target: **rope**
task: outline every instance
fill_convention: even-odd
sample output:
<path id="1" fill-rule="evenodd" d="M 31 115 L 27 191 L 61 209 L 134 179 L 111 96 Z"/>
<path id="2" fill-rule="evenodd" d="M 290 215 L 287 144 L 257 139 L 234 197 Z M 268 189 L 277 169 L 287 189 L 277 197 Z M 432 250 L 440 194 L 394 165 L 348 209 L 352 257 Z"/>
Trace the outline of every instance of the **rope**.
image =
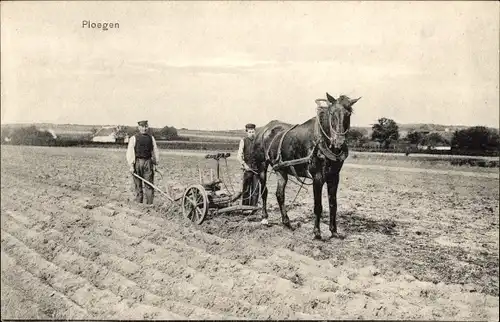
<path id="1" fill-rule="evenodd" d="M 296 199 L 298 196 L 300 192 L 301 191 L 304 184 L 302 184 L 299 188 L 296 195 L 295 196 L 294 201 L 293 199 L 292 204 L 294 204 L 296 200 Z"/>
<path id="2" fill-rule="evenodd" d="M 249 197 L 247 198 L 243 198 L 242 196 L 242 200 L 246 200 L 245 201 L 250 199 L 255 195 L 255 191 L 260 190 L 261 186 L 260 180 L 258 183 L 259 189 L 253 189 L 253 191 Z M 261 192 L 259 197 L 262 198 L 262 194 Z"/>
<path id="3" fill-rule="evenodd" d="M 271 175 L 271 173 L 276 173 L 272 170 L 268 172 L 268 175 L 266 181 L 266 185 L 265 189 L 262 189 L 262 186 L 260 182 L 260 177 L 258 182 L 259 186 L 259 197 L 261 201 L 264 193 L 264 190 L 267 189 L 267 182 L 269 182 L 269 178 Z M 247 198 L 243 198 L 242 196 L 242 200 L 247 200 L 251 198 L 256 190 L 256 188 L 253 193 Z"/>

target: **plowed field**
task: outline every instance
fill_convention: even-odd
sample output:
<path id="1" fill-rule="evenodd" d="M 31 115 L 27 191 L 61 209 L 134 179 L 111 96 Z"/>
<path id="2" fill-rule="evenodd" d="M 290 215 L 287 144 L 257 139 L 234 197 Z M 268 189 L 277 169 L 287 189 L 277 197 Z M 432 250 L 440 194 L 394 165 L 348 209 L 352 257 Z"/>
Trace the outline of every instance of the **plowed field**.
<path id="1" fill-rule="evenodd" d="M 289 184 L 286 197 L 291 221 L 298 228 L 291 232 L 282 227 L 274 193 L 275 177 L 270 177 L 270 227 L 261 226 L 258 215 L 225 214 L 208 219 L 198 227 L 184 219 L 178 210 L 157 194 L 153 208 L 132 202 L 132 180 L 127 171 L 124 150 L 1 146 L 1 318 L 116 319 L 359 319 L 410 319 L 499 320 L 499 292 L 499 195 L 498 172 L 472 169 L 418 167 L 402 162 L 397 166 L 349 158 L 342 172 L 339 193 L 339 231 L 347 236 L 344 240 L 328 240 L 328 213 L 324 215 L 322 226 L 324 241 L 313 241 L 312 189 L 302 190 L 293 204 L 298 185 Z M 198 182 L 198 164 L 208 162 L 195 154 L 185 155 L 162 152 L 161 167 L 165 178 L 155 181 L 163 188 L 168 181 L 169 187 L 179 192 L 183 187 Z M 239 185 L 240 173 L 235 160 L 229 160 L 231 183 Z M 325 190 L 323 207 L 328 210 Z"/>

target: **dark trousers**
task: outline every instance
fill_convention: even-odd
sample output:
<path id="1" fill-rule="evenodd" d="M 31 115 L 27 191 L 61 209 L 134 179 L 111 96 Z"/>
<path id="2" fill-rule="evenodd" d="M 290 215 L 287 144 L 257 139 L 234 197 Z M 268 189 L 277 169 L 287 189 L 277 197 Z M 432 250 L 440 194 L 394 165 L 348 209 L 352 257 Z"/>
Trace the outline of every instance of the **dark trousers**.
<path id="1" fill-rule="evenodd" d="M 137 158 L 135 162 L 134 169 L 135 174 L 154 184 L 154 172 L 153 163 L 151 159 L 141 159 Z M 143 187 L 146 198 L 146 204 L 153 204 L 154 194 L 154 189 L 149 185 L 138 178 L 134 176 L 135 192 L 135 201 L 139 203 L 143 203 Z"/>
<path id="2" fill-rule="evenodd" d="M 242 204 L 245 205 L 250 205 L 254 206 L 257 205 L 260 192 L 259 190 L 258 192 L 259 175 L 251 171 L 245 171 L 243 175 Z"/>

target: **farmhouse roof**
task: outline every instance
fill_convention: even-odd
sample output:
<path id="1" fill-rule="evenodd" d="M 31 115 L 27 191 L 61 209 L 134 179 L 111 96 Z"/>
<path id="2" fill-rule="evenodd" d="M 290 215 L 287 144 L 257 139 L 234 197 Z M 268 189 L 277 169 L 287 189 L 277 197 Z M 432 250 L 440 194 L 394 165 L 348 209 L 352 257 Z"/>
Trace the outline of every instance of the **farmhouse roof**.
<path id="1" fill-rule="evenodd" d="M 102 128 L 93 136 L 109 136 L 115 133 L 116 133 L 116 128 L 112 127 L 108 127 L 106 128 Z"/>

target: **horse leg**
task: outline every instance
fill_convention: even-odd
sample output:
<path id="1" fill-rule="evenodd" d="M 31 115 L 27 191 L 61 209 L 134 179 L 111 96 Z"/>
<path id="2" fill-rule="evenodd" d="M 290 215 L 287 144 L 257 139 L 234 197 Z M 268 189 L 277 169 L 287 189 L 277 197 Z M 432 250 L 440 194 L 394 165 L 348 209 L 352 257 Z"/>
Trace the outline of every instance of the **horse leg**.
<path id="1" fill-rule="evenodd" d="M 332 234 L 330 238 L 337 238 L 344 239 L 337 231 L 336 214 L 337 216 L 337 193 L 339 182 L 340 173 L 336 173 L 330 177 L 327 181 L 327 185 L 329 205 L 330 219 L 329 228 Z"/>
<path id="2" fill-rule="evenodd" d="M 262 207 L 262 217 L 263 223 L 267 222 L 268 215 L 267 210 L 267 198 L 268 194 L 267 183 L 267 170 L 266 170 L 259 172 L 259 177 L 261 189 Z"/>
<path id="3" fill-rule="evenodd" d="M 288 179 L 288 175 L 284 172 L 280 171 L 277 171 L 277 175 L 278 179 L 277 186 L 276 195 L 280 210 L 282 217 L 282 222 L 284 226 L 290 229 L 292 229 L 289 218 L 286 211 L 284 204 L 285 198 L 285 190 Z"/>
<path id="4" fill-rule="evenodd" d="M 313 234 L 314 232 L 314 239 L 316 239 L 321 240 L 321 236 L 320 223 L 321 218 L 323 209 L 322 204 L 322 190 L 324 183 L 323 179 L 315 178 L 313 180 L 314 209 L 315 219 Z"/>

